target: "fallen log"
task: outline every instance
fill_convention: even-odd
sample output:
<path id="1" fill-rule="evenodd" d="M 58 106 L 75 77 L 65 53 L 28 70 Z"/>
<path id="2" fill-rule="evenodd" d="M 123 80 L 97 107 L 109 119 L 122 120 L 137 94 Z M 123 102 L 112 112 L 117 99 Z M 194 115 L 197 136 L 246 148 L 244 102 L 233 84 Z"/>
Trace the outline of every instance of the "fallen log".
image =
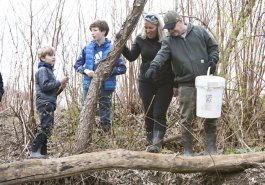
<path id="1" fill-rule="evenodd" d="M 265 162 L 265 152 L 225 155 L 202 156 L 186 157 L 174 154 L 154 154 L 141 151 L 131 151 L 120 149 L 116 150 L 111 150 L 99 152 L 86 153 L 62 158 L 42 159 L 26 159 L 22 161 L 17 161 L 0 165 L 0 184 L 15 184 L 20 183 L 58 178 L 75 175 L 87 172 L 111 169 L 130 169 L 149 170 L 164 171 L 178 173 L 216 172 L 234 172 L 243 170 L 252 167 L 256 164 Z"/>

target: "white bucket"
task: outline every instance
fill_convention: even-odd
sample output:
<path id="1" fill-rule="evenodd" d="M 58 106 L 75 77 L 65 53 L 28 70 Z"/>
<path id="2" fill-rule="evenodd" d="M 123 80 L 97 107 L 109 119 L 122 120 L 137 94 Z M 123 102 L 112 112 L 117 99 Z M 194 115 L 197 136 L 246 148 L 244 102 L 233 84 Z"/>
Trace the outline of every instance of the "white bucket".
<path id="1" fill-rule="evenodd" d="M 217 118 L 221 116 L 222 101 L 223 93 L 225 85 L 225 79 L 221 77 L 217 76 L 203 75 L 204 76 L 199 76 L 195 78 L 195 85 L 197 90 L 196 107 L 196 114 L 198 117 L 207 118 Z"/>

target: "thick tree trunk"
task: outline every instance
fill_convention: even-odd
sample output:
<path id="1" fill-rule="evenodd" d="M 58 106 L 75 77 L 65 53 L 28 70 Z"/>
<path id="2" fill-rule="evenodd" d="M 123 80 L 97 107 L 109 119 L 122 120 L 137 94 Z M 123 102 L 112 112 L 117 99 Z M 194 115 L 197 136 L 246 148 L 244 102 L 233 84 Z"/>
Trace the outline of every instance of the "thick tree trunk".
<path id="1" fill-rule="evenodd" d="M 129 169 L 150 170 L 165 171 L 177 173 L 215 172 L 233 172 L 240 171 L 253 166 L 256 164 L 265 162 L 265 152 L 226 155 L 204 156 L 189 157 L 179 156 L 175 154 L 155 154 L 139 151 L 131 151 L 119 149 L 120 150 L 113 150 L 89 153 L 60 158 L 48 159 L 40 159 L 19 161 L 3 164 L 0 165 L 0 184 L 5 184 L 5 185 L 50 179 L 75 175 L 86 172 L 110 169 Z"/>
<path id="2" fill-rule="evenodd" d="M 111 51 L 108 55 L 105 61 L 101 63 L 96 72 L 96 76 L 93 79 L 90 86 L 89 93 L 87 97 L 83 108 L 80 115 L 80 122 L 77 129 L 76 138 L 75 153 L 81 153 L 86 151 L 88 146 L 91 141 L 91 133 L 95 124 L 95 109 L 97 102 L 99 92 L 103 82 L 106 78 L 110 75 L 113 68 L 116 64 L 119 57 L 122 51 L 123 46 L 133 31 L 145 6 L 146 0 L 135 0 L 134 2 L 132 11 L 126 19 L 121 29 L 118 33 L 118 39 L 114 41 L 113 47 Z"/>

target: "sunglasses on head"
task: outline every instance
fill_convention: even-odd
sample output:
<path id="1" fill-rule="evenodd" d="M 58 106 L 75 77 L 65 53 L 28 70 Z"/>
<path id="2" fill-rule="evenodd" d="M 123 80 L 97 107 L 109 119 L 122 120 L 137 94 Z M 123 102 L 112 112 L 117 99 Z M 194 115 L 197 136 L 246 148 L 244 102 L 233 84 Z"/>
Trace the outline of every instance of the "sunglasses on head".
<path id="1" fill-rule="evenodd" d="M 148 20 L 154 21 L 158 20 L 156 16 L 154 15 L 147 15 L 143 18 L 145 19 L 149 19 Z"/>

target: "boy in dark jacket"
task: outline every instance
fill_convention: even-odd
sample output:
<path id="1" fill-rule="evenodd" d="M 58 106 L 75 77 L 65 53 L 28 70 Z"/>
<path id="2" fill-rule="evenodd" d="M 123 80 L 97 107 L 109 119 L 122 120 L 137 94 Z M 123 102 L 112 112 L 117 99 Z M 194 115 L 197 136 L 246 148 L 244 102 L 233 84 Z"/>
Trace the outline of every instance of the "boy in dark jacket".
<path id="1" fill-rule="evenodd" d="M 30 158 L 45 158 L 47 154 L 47 140 L 49 136 L 51 136 L 54 123 L 54 112 L 56 108 L 56 102 L 58 94 L 65 88 L 69 78 L 65 76 L 60 80 L 56 80 L 53 72 L 53 68 L 55 63 L 55 48 L 47 46 L 41 49 L 38 54 L 40 61 L 38 65 L 38 70 L 35 75 L 36 100 L 36 105 L 40 120 L 41 127 L 41 131 L 37 135 L 33 142 L 32 146 L 32 150 Z"/>
<path id="2" fill-rule="evenodd" d="M 1 73 L 0 74 L 0 102 L 1 102 L 3 94 L 4 94 L 3 81 Z"/>

